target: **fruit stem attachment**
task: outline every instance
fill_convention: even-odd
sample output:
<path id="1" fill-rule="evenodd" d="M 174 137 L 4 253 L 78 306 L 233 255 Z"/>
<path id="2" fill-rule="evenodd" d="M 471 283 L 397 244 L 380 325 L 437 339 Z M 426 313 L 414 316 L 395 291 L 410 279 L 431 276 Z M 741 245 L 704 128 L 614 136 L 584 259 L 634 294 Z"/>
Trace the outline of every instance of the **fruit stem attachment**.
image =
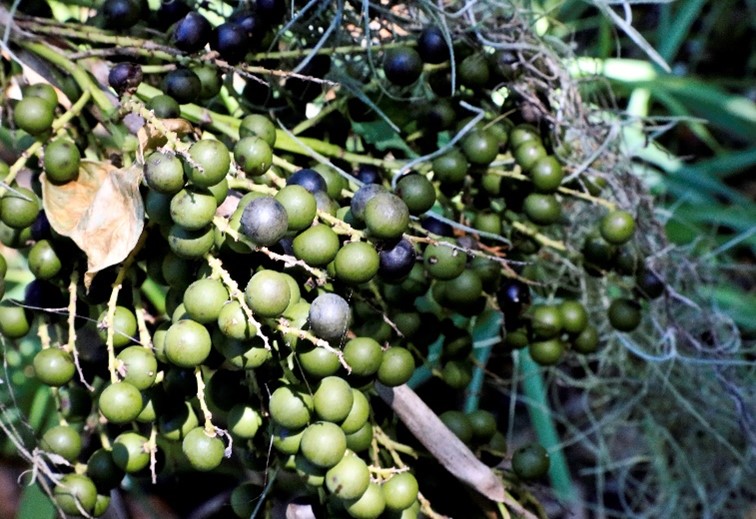
<path id="1" fill-rule="evenodd" d="M 230 297 L 238 302 L 248 321 L 255 327 L 256 335 L 261 338 L 266 349 L 270 351 L 271 347 L 268 337 L 262 331 L 262 325 L 254 316 L 252 311 L 246 303 L 243 292 L 239 288 L 236 282 L 224 268 L 220 259 L 208 254 L 206 260 L 212 271 L 211 276 L 221 280 L 229 292 Z"/>
<path id="2" fill-rule="evenodd" d="M 69 298 L 67 322 L 68 328 L 68 339 L 67 344 L 62 347 L 72 355 L 75 367 L 79 376 L 80 381 L 86 388 L 89 392 L 94 392 L 94 387 L 86 381 L 84 374 L 79 361 L 78 351 L 76 347 L 76 341 L 77 337 L 75 325 L 76 313 L 77 291 L 79 276 L 78 270 L 74 269 L 71 274 L 68 288 Z"/>
<path id="3" fill-rule="evenodd" d="M 205 385 L 201 367 L 200 365 L 195 368 L 195 376 L 197 387 L 197 398 L 204 417 L 204 428 L 207 433 L 212 435 L 216 435 L 216 429 L 212 422 L 212 414 L 207 405 L 205 397 Z"/>
<path id="4" fill-rule="evenodd" d="M 117 305 L 118 295 L 122 287 L 122 284 L 130 268 L 134 262 L 137 254 L 141 249 L 145 242 L 148 234 L 143 230 L 134 248 L 129 254 L 119 269 L 115 280 L 113 284 L 110 298 L 107 307 L 107 314 L 106 318 L 102 324 L 107 329 L 106 342 L 106 346 L 108 354 L 108 368 L 112 384 L 119 381 L 115 352 L 114 341 L 115 332 L 114 319 Z"/>

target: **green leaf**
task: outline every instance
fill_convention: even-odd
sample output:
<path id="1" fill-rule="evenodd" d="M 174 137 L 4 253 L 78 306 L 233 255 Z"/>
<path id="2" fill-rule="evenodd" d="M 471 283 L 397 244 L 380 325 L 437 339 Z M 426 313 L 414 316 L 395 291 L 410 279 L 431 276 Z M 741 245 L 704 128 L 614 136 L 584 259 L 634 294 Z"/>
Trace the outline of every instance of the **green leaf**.
<path id="1" fill-rule="evenodd" d="M 382 120 L 376 120 L 369 122 L 352 122 L 352 128 L 358 134 L 368 143 L 373 145 L 382 152 L 388 149 L 395 149 L 402 150 L 410 156 L 417 156 L 407 145 L 404 140 L 397 132 L 392 129 L 386 121 Z"/>
<path id="2" fill-rule="evenodd" d="M 52 519 L 56 517 L 56 510 L 51 500 L 36 483 L 24 488 L 21 498 L 17 519 Z"/>

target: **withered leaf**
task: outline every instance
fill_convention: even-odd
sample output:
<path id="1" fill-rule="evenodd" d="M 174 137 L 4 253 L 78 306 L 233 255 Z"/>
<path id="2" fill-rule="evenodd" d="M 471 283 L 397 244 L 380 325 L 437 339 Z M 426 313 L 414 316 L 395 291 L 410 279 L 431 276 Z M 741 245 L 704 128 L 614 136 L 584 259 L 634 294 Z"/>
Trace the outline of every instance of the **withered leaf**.
<path id="1" fill-rule="evenodd" d="M 60 234 L 71 238 L 87 256 L 88 266 L 84 281 L 87 290 L 95 274 L 101 270 L 124 260 L 136 245 L 144 227 L 144 208 L 139 189 L 142 173 L 142 168 L 137 165 L 118 170 L 110 162 L 82 160 L 78 178 L 65 184 L 57 185 L 48 181 L 45 175 L 41 176 L 44 209 L 52 228 Z"/>

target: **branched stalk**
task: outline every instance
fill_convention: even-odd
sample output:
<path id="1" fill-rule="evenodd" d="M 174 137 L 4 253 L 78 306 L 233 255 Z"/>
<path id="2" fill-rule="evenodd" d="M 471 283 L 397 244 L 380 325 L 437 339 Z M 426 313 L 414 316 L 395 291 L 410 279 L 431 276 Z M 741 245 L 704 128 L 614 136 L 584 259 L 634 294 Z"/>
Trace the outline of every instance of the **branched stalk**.
<path id="1" fill-rule="evenodd" d="M 256 336 L 261 338 L 266 349 L 271 350 L 271 345 L 269 339 L 262 331 L 262 324 L 255 318 L 253 313 L 246 303 L 243 291 L 240 290 L 236 282 L 224 268 L 220 259 L 208 254 L 206 260 L 212 271 L 212 276 L 221 280 L 229 292 L 229 296 L 238 302 L 247 319 L 255 328 Z"/>
<path id="2" fill-rule="evenodd" d="M 204 428 L 207 434 L 215 435 L 216 429 L 212 421 L 212 414 L 207 405 L 205 394 L 205 385 L 201 367 L 200 365 L 195 368 L 195 377 L 197 385 L 197 397 L 204 419 Z"/>

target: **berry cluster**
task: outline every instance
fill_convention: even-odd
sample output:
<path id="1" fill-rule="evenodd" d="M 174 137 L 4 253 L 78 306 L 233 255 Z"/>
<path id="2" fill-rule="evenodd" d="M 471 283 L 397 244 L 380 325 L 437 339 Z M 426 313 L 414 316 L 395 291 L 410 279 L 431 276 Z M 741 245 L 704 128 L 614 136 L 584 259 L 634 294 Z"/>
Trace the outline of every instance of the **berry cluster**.
<path id="1" fill-rule="evenodd" d="M 601 176 L 573 175 L 547 122 L 529 117 L 515 93 L 497 105 L 496 96 L 523 73 L 509 51 L 490 52 L 470 38 L 429 23 L 382 53 L 382 68 L 374 68 L 355 44 L 354 59 L 310 49 L 315 40 L 301 26 L 299 38 L 278 33 L 291 7 L 281 0 L 247 2 L 223 18 L 179 0 L 164 1 L 155 13 L 141 0 L 105 0 L 84 30 L 113 37 L 110 44 L 133 45 L 111 64 L 108 83 L 120 103 L 108 119 L 86 111 L 92 84 L 27 85 L 8 122 L 34 143 L 26 184 L 11 177 L 0 201 L 0 242 L 23 253 L 33 278 L 22 301 L 4 300 L 0 306 L 0 333 L 11 341 L 36 331 L 45 339 L 33 362 L 35 377 L 76 404 L 61 408 L 61 424 L 41 434 L 40 445 L 57 459 L 56 503 L 66 514 L 102 515 L 108 506 L 109 492 L 125 478 L 169 477 L 178 463 L 200 471 L 254 468 L 272 444 L 276 468 L 294 474 L 329 517 L 417 517 L 423 501 L 417 477 L 386 432 L 396 428 L 372 390 L 375 383 L 394 388 L 410 381 L 420 365 L 432 370 L 448 387 L 462 392 L 472 380 L 475 319 L 488 310 L 502 314 L 502 351 L 526 348 L 537 364 L 555 365 L 569 353 L 592 354 L 600 345 L 601 311 L 586 308 L 577 293 L 560 291 L 537 272 L 552 254 L 571 254 L 589 277 L 615 277 L 624 291 L 607 306 L 608 323 L 626 333 L 641 325 L 641 300 L 662 296 L 665 282 L 642 263 L 634 216 L 608 199 Z M 140 179 L 137 215 L 143 225 L 136 247 L 110 267 L 99 269 L 88 287 L 82 281 L 92 275 L 86 254 L 62 231 L 48 190 L 82 190 L 88 186 L 83 170 L 99 161 L 122 168 L 135 163 Z M 548 453 L 535 443 L 509 453 L 496 415 L 483 409 L 464 414 L 452 403 L 437 411 L 443 423 L 484 460 L 504 468 L 503 476 L 517 483 L 542 477 L 549 468 Z M 601 206 L 603 215 L 577 248 L 563 232 L 575 203 Z M 356 96 L 331 87 L 334 70 L 353 79 L 375 74 Z M 387 153 L 363 130 L 370 125 L 398 132 L 401 142 Z M 279 37 L 306 61 L 292 73 L 287 50 L 260 57 Z M 233 493 L 230 503 L 241 517 L 249 517 L 249 482 Z M 135 45 L 147 27 L 163 28 L 164 38 L 143 52 Z M 86 130 L 99 123 L 121 149 L 90 140 Z M 60 94 L 82 105 L 65 113 L 57 101 Z M 420 92 L 429 100 L 414 106 L 404 98 Z M 306 111 L 319 103 L 322 111 L 308 122 Z M 21 19 L 27 29 L 44 31 L 44 25 Z M 267 82 L 252 76 L 252 69 L 273 79 Z"/>

